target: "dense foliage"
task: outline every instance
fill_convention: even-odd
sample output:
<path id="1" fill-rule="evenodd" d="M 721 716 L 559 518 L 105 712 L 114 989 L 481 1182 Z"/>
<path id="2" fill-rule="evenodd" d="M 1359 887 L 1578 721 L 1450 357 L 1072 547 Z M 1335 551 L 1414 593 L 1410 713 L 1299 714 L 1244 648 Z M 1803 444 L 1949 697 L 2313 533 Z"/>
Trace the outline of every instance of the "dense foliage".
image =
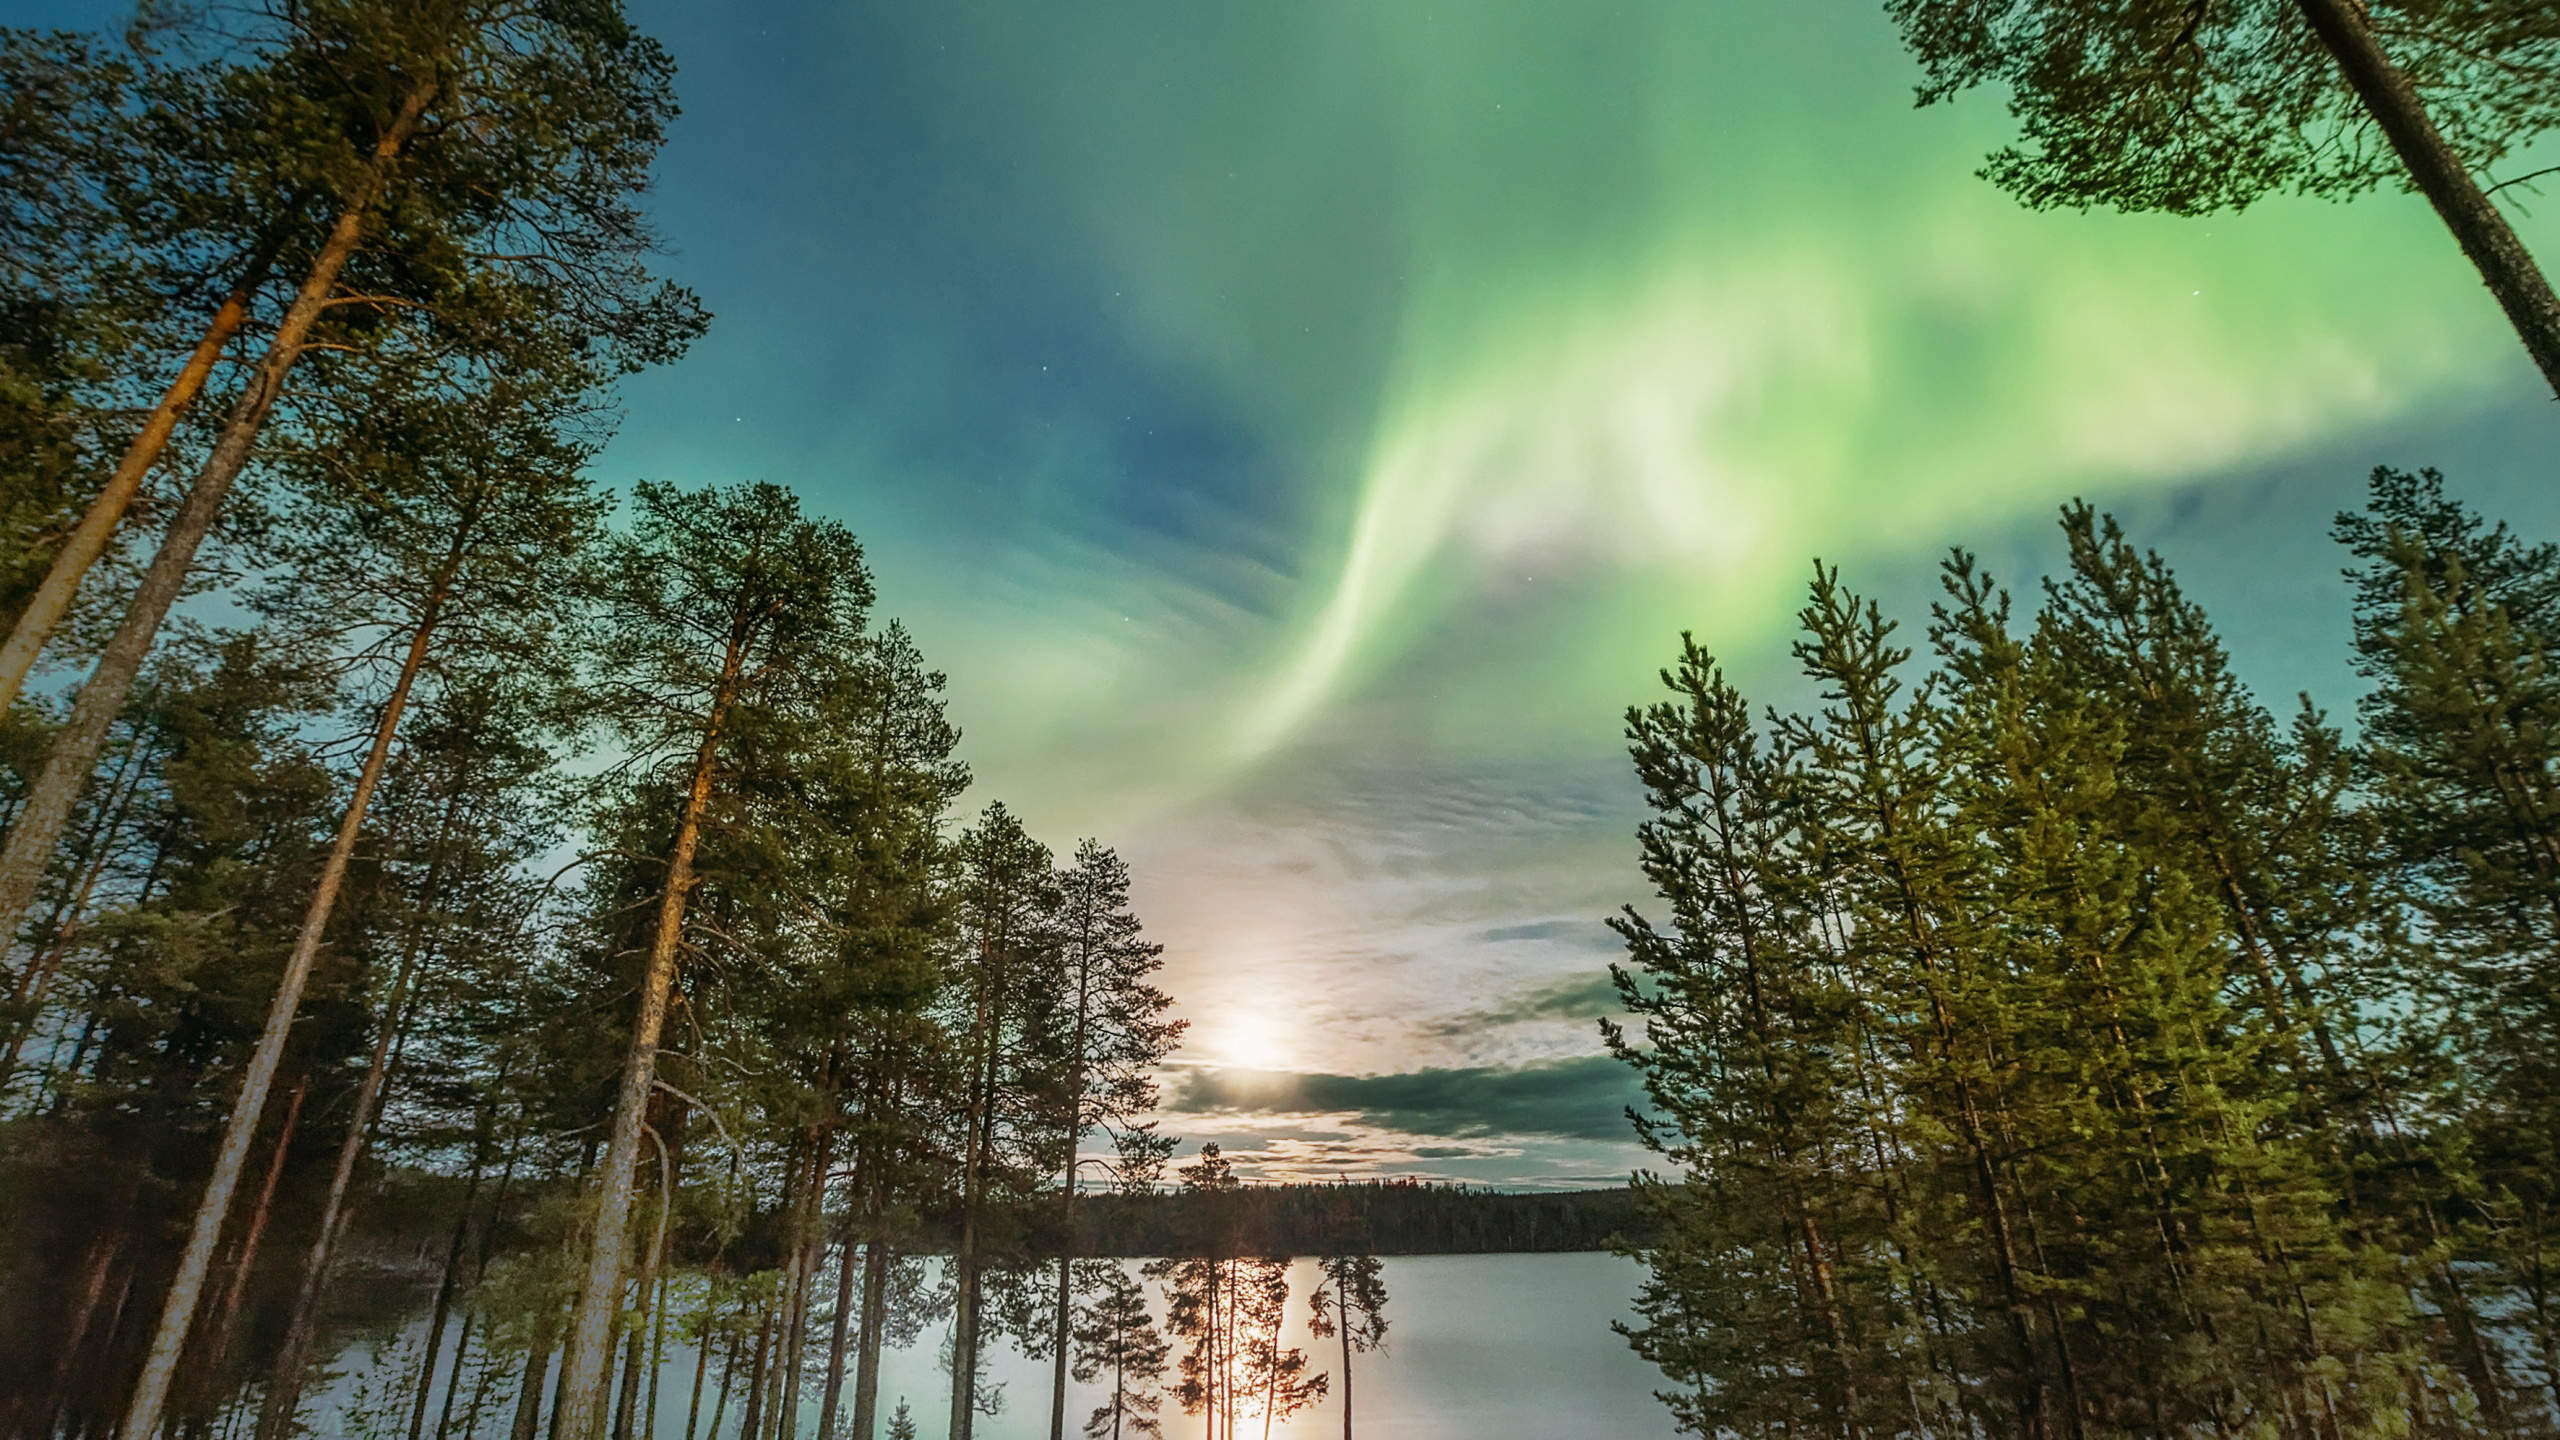
<path id="1" fill-rule="evenodd" d="M 1643 864 L 1664 909 L 1617 921 L 1631 958 L 1617 976 L 1643 1034 L 1611 1032 L 1653 1105 L 1641 1134 L 1676 1172 L 1638 1187 L 1660 1225 L 1633 1343 L 1675 1383 L 1665 1398 L 1697 1434 L 2544 1435 L 2560 1420 L 2560 1312 L 2552 1304 L 2554 946 L 2560 939 L 2552 663 L 2560 641 L 2560 548 L 2525 545 L 2446 498 L 2440 477 L 2383 473 L 2338 533 L 2355 559 L 2357 662 L 2373 683 L 2354 743 L 2308 707 L 2285 725 L 2253 702 L 2169 569 L 2082 506 L 2063 515 L 2071 564 L 2028 617 L 1961 551 L 1947 563 L 1922 676 L 1881 611 L 1817 567 L 1795 654 L 1822 697 L 1812 714 L 1756 716 L 1694 642 L 1665 678 L 1674 698 L 1630 713 L 1632 749 L 1655 815 L 1642 829 Z"/>
<path id="2" fill-rule="evenodd" d="M 974 1373 L 981 1335 L 1006 1335 L 1071 1372 L 1140 1375 L 1162 1341 L 1092 1264 L 1072 1265 L 1076 1187 L 1160 1170 L 1153 1073 L 1178 1036 L 1117 855 L 1091 840 L 1061 860 L 1000 805 L 958 814 L 969 780 L 936 674 L 901 625 L 880 619 L 860 544 L 780 485 L 598 490 L 588 467 L 615 427 L 615 381 L 679 354 L 705 321 L 691 296 L 653 277 L 641 201 L 673 107 L 671 60 L 608 0 L 302 0 L 144 9 L 126 38 L 0 34 L 0 614 L 12 631 L 0 658 L 0 926 L 9 941 L 0 1055 L 0 1436 L 306 1433 L 306 1395 L 355 1339 L 376 1347 L 345 1422 L 378 1436 L 654 1433 L 668 1346 L 696 1352 L 687 1419 L 762 1434 L 817 1400 L 830 1433 L 877 1433 L 879 1354 L 951 1322 L 959 1434 L 990 1398 Z M 937 1280 L 913 1257 L 957 1250 Z"/>

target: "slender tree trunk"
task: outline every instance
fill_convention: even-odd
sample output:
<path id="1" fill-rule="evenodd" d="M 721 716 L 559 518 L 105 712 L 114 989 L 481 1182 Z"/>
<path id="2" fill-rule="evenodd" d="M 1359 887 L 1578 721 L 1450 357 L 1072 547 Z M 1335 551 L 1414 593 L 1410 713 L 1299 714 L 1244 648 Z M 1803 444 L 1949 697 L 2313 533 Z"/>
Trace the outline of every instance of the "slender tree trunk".
<path id="1" fill-rule="evenodd" d="M 495 1246 L 498 1227 L 506 1212 L 506 1204 L 522 1145 L 524 1131 L 520 1124 L 509 1143 L 508 1156 L 487 1222 L 483 1225 L 474 1272 L 474 1288 L 486 1277 Z M 471 1334 L 477 1315 L 477 1308 L 467 1312 L 457 1345 L 453 1371 L 458 1385 L 468 1353 Z M 478 1415 L 487 1379 L 487 1369 L 485 1365 L 482 1383 L 475 1385 L 472 1403 L 465 1417 L 464 1436 L 476 1437 Z M 453 1391 L 449 1388 L 438 1421 L 436 1440 L 445 1440 L 452 1409 Z"/>
<path id="2" fill-rule="evenodd" d="M 450 1314 L 451 1302 L 484 1166 L 490 1102 L 484 1102 L 463 1201 L 459 1209 L 432 1308 L 418 1384 L 408 1427 L 407 1440 L 421 1440 L 442 1347 L 443 1336 Z M 454 1383 L 458 1385 L 461 1375 L 457 1364 Z M 447 1388 L 448 1410 L 452 1390 Z"/>
<path id="3" fill-rule="evenodd" d="M 61 1346 L 56 1358 L 41 1434 L 50 1440 L 70 1400 L 83 1348 L 103 1297 L 119 1247 L 114 1232 L 100 1233 L 91 1243 L 84 1279 L 79 1285 L 68 1316 L 60 1328 Z"/>
<path id="4" fill-rule="evenodd" d="M 434 625 L 433 601 L 412 639 L 400 676 L 386 702 L 367 758 L 268 1012 L 263 1031 L 228 1121 L 224 1140 L 169 1293 L 142 1377 L 118 1440 L 151 1440 L 157 1433 L 170 1382 L 185 1339 L 212 1250 L 237 1185 L 247 1146 L 264 1105 L 308 976 L 403 711 L 425 655 Z M 368 1086 L 378 1088 L 379 1072 L 368 1072 Z M 362 1118 L 349 1131 L 360 1142 Z M 424 107 L 422 97 L 412 100 L 411 111 Z M 15 847 L 24 828 L 9 837 Z"/>
<path id="5" fill-rule="evenodd" d="M 760 1440 L 768 1353 L 774 1327 L 774 1318 L 768 1310 L 761 1318 L 749 1371 L 749 1379 L 742 1418 L 741 1440 Z"/>
<path id="6" fill-rule="evenodd" d="M 451 1377 L 444 1395 L 444 1402 L 439 1408 L 434 1440 L 445 1440 L 450 1431 L 455 1400 L 461 1388 L 467 1370 L 471 1339 L 477 1315 L 476 1309 L 466 1309 L 456 1342 Z M 487 1367 L 484 1363 L 482 1380 L 474 1385 L 472 1401 L 466 1410 L 463 1434 L 467 1437 L 476 1435 L 477 1422 L 487 1378 Z"/>
<path id="7" fill-rule="evenodd" d="M 305 1073 L 292 1089 L 265 1175 L 231 1273 L 211 1321 L 197 1372 L 200 1394 L 210 1394 L 228 1350 L 240 1306 L 257 1258 L 308 1089 L 309 1077 Z"/>
<path id="8" fill-rule="evenodd" d="M 838 1267 L 836 1293 L 830 1333 L 827 1378 L 823 1393 L 817 1440 L 834 1440 L 847 1351 L 850 1318 L 855 1299 L 854 1277 L 856 1249 L 849 1224 L 845 1229 Z"/>
<path id="9" fill-rule="evenodd" d="M 593 1440 L 629 1240 L 633 1172 L 638 1154 L 642 1116 L 655 1079 L 656 1056 L 677 966 L 677 954 L 703 816 L 712 793 L 722 729 L 742 675 L 744 635 L 733 630 L 726 649 L 721 677 L 697 754 L 685 804 L 670 855 L 630 1048 L 619 1084 L 609 1146 L 597 1181 L 598 1203 L 587 1268 L 563 1365 L 568 1440 Z"/>
<path id="10" fill-rule="evenodd" d="M 744 1346 L 743 1332 L 733 1333 L 723 1365 L 722 1378 L 709 1431 L 709 1440 L 718 1440 L 727 1405 L 735 1377 L 739 1355 Z"/>
<path id="11" fill-rule="evenodd" d="M 1352 1440 L 1353 1430 L 1353 1367 L 1352 1342 L 1347 1310 L 1347 1293 L 1338 1277 L 1335 1288 L 1338 1323 L 1337 1328 L 1342 1344 L 1343 1406 L 1343 1424 L 1344 1440 Z"/>
<path id="12" fill-rule="evenodd" d="M 403 961 L 343 1138 L 311 1251 L 307 1257 L 284 1345 L 278 1354 L 261 1411 L 257 1440 L 287 1440 L 293 1427 L 304 1370 L 316 1339 L 319 1306 L 348 1217 L 347 1201 L 374 1110 L 384 1084 L 393 1038 L 399 1031 L 417 961 L 414 949 Z M 324 892 L 335 888 L 324 875 Z M 318 929 L 307 920 L 306 929 Z"/>
<path id="13" fill-rule="evenodd" d="M 852 1440 L 874 1440 L 876 1422 L 880 1357 L 884 1339 L 886 1290 L 892 1257 L 883 1243 L 876 1237 L 865 1244 L 865 1253 L 860 1350 L 857 1362 Z"/>
<path id="14" fill-rule="evenodd" d="M 202 338 L 123 454 L 118 465 L 77 526 L 63 540 L 45 576 L 0 648 L 0 712 L 13 704 L 42 649 L 70 607 L 86 573 L 106 549 L 151 468 L 162 454 L 180 416 L 199 394 L 221 354 L 248 319 L 249 308 L 274 256 L 272 241 L 253 256 L 241 280 L 217 309 Z"/>
<path id="15" fill-rule="evenodd" d="M 810 1163 L 797 1204 L 793 1229 L 795 1248 L 787 1320 L 782 1403 L 778 1413 L 778 1433 L 785 1437 L 797 1437 L 805 1342 L 815 1270 L 821 1256 L 823 1196 L 831 1150 L 832 1132 L 812 1125 Z"/>
<path id="16" fill-rule="evenodd" d="M 665 1361 L 665 1337 L 669 1287 L 662 1274 L 656 1278 L 656 1309 L 652 1327 L 650 1361 L 643 1425 L 643 1434 L 653 1440 L 657 1432 L 657 1407 L 660 1377 Z M 662 1237 L 659 1248 L 661 1271 L 663 1268 L 664 1246 Z"/>
<path id="17" fill-rule="evenodd" d="M 975 1411 L 976 1345 L 978 1286 L 977 1261 L 974 1251 L 974 1216 L 965 1216 L 959 1248 L 954 1258 L 957 1284 L 952 1365 L 950 1440 L 970 1440 Z"/>
<path id="18" fill-rule="evenodd" d="M 635 1327 L 628 1350 L 613 1434 L 617 1440 L 629 1440 L 638 1397 L 642 1369 L 648 1354 L 649 1328 L 645 1319 L 657 1297 L 656 1282 L 663 1259 L 674 1178 L 672 1156 L 662 1136 L 652 1127 L 646 1134 L 658 1146 L 661 1189 L 655 1232 L 642 1264 L 634 1306 L 644 1317 L 643 1323 Z"/>
<path id="19" fill-rule="evenodd" d="M 35 893 L 66 821 L 168 611 L 182 588 L 196 550 L 211 528 L 341 271 L 362 236 L 366 215 L 381 192 L 390 163 L 416 129 L 436 88 L 431 81 L 410 94 L 377 145 L 367 178 L 331 230 L 264 358 L 242 392 L 109 643 L 100 656 L 0 852 L 0 934 L 15 934 Z M 144 1440 L 156 1431 L 175 1362 L 161 1353 L 178 1348 L 156 1340 L 128 1417 L 149 1422 L 123 1439 Z M 179 1311 L 173 1329 L 183 1332 L 187 1311 Z"/>
<path id="20" fill-rule="evenodd" d="M 2428 199 L 2501 307 L 2548 384 L 2560 393 L 2560 301 L 2532 256 L 2436 128 L 2409 78 L 2389 59 L 2362 8 L 2352 0 L 2297 0 L 2300 10 L 2403 163 L 2418 190 Z"/>
<path id="21" fill-rule="evenodd" d="M 706 1298 L 704 1332 L 697 1346 L 697 1361 L 684 1432 L 684 1440 L 694 1440 L 699 1418 L 699 1403 L 702 1396 L 713 1338 L 708 1322 L 713 1309 Z"/>
<path id="22" fill-rule="evenodd" d="M 144 779 L 146 746 L 139 736 L 120 764 L 112 790 L 116 797 L 112 806 L 106 808 L 93 844 L 88 847 L 87 866 L 76 888 L 50 926 L 52 937 L 42 950 L 32 955 L 18 979 L 15 998 L 25 1010 L 12 1029 L 5 1051 L 0 1051 L 0 1093 L 4 1093 L 16 1073 L 19 1056 L 40 1020 L 49 987 L 63 960 L 70 954 L 83 915 L 114 854 L 115 842 Z"/>
<path id="23" fill-rule="evenodd" d="M 528 1356 L 516 1411 L 510 1433 L 511 1440 L 534 1440 L 540 1422 L 542 1383 L 548 1370 L 551 1356 L 549 1334 L 542 1334 Z"/>

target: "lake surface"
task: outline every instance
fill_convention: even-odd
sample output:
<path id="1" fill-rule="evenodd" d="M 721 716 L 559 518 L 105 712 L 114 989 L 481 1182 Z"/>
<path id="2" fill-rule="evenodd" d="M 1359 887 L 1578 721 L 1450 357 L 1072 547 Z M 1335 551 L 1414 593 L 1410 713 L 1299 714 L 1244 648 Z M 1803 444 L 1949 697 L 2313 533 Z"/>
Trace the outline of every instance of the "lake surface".
<path id="1" fill-rule="evenodd" d="M 1635 1356 L 1609 1324 L 1624 1317 L 1643 1273 L 1634 1262 L 1603 1254 L 1390 1257 L 1383 1262 L 1391 1327 L 1386 1351 L 1355 1357 L 1356 1432 L 1366 1440 L 1668 1440 L 1675 1434 L 1667 1411 L 1651 1396 L 1662 1376 Z M 990 1349 L 985 1379 L 1003 1385 L 1003 1412 L 977 1422 L 978 1440 L 1047 1440 L 1050 1368 L 1007 1349 Z M 883 1355 L 881 1390 L 882 1427 L 902 1396 L 909 1402 L 921 1440 L 941 1440 L 947 1429 L 947 1382 L 937 1365 L 942 1336 L 930 1333 L 913 1348 Z M 350 1371 L 305 1411 L 316 1433 L 362 1435 L 362 1361 L 349 1355 Z M 658 1440 L 680 1440 L 694 1356 L 671 1348 L 661 1382 Z M 1341 1362 L 1338 1342 L 1316 1342 L 1305 1331 L 1306 1297 L 1316 1278 L 1310 1261 L 1294 1269 L 1288 1340 L 1309 1350 L 1312 1368 L 1332 1371 Z M 1272 1437 L 1313 1440 L 1342 1433 L 1338 1382 L 1334 1396 L 1271 1431 Z M 1164 1415 L 1166 1440 L 1194 1440 L 1203 1433 L 1203 1417 L 1184 1415 L 1168 1400 Z M 1105 1397 L 1092 1387 L 1071 1386 L 1068 1433 Z M 719 1440 L 734 1440 L 741 1413 L 733 1401 Z M 800 1434 L 814 1436 L 817 1404 L 811 1399 Z M 503 1434 L 503 1420 L 483 1419 L 482 1434 Z M 1239 1420 L 1240 1435 L 1254 1436 L 1261 1427 Z M 1162 1295 L 1149 1287 L 1160 1322 Z"/>

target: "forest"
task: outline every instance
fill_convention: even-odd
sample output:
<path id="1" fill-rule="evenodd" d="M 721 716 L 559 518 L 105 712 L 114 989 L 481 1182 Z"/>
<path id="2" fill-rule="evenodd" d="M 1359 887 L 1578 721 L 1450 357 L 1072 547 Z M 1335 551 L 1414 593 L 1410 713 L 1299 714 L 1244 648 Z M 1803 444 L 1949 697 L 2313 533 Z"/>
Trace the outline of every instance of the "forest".
<path id="1" fill-rule="evenodd" d="M 675 105 L 670 56 L 608 4 L 314 3 L 240 9 L 142 8 L 123 37 L 14 30 L 0 37 L 0 469 L 9 516 L 0 658 L 0 930 L 13 940 L 0 1029 L 0 1435 L 290 1437 L 351 1334 L 423 1321 L 423 1341 L 362 1381 L 365 1433 L 408 1436 L 654 1434 L 669 1344 L 698 1355 L 685 1433 L 795 1433 L 812 1401 L 823 1433 L 879 1434 L 877 1357 L 931 1319 L 950 1331 L 954 1435 L 981 1413 L 980 1349 L 1003 1336 L 1056 1363 L 1055 1406 L 1107 1356 L 1119 1378 L 1108 1434 L 1166 1368 L 1150 1315 L 1066 1253 L 1078 1186 L 1153 1187 L 1173 1147 L 1154 1133 L 1155 1069 L 1180 1039 L 1118 855 L 1095 839 L 1053 851 L 997 802 L 958 813 L 969 780 L 937 672 L 876 600 L 860 542 L 775 483 L 601 490 L 590 463 L 615 431 L 618 381 L 680 357 L 710 319 L 697 297 L 657 276 L 643 199 Z M 1242 1274 L 1223 1252 L 1192 1292 L 1229 1368 L 1251 1357 L 1234 1317 Z"/>
<path id="2" fill-rule="evenodd" d="M 1623 1190 L 1514 1195 L 1411 1181 L 1255 1186 L 1213 1142 L 1178 1165 L 1157 1089 L 1185 1034 L 1119 852 L 1098 837 L 1042 837 L 973 786 L 942 674 L 883 603 L 856 531 L 775 481 L 600 483 L 632 378 L 682 361 L 713 316 L 667 269 L 648 198 L 677 110 L 674 58 L 609 0 L 144 0 L 119 33 L 0 28 L 0 1236 L 0 1440 L 285 1440 L 297 1436 L 914 1440 L 919 1419 L 881 1386 L 883 1355 L 939 1346 L 935 1430 L 965 1440 L 1002 1405 L 998 1347 L 1041 1365 L 1049 1437 L 1161 1436 L 1177 1410 L 1222 1440 L 1340 1401 L 1388 1333 L 1384 1255 L 1615 1250 L 1642 1267 L 1624 1333 L 1682 1431 L 1755 1440 L 2550 1437 L 2560 1424 L 2560 556 L 2473 509 L 2435 471 L 2374 470 L 2365 507 L 2337 518 L 2363 693 L 2350 718 L 2262 705 L 2168 564 L 2087 503 L 2062 512 L 2065 563 L 2022 602 L 1960 549 L 1915 636 L 1817 560 L 1791 654 L 1817 701 L 1797 714 L 1754 708 L 1694 638 L 1625 725 L 1645 809 L 1604 1045 L 1642 1081 L 1632 1132 L 1658 1165 Z M 1981 173 L 2030 208 L 2204 214 L 2406 184 L 2440 217 L 2539 371 L 2560 388 L 2560 303 L 2512 227 L 2486 174 L 2560 121 L 2560 27 L 2545 1 L 2101 5 L 2061 0 L 1885 0 L 1933 104 L 1990 86 L 2022 131 Z"/>
<path id="3" fill-rule="evenodd" d="M 1633 1343 L 1675 1383 L 1664 1397 L 1701 1434 L 2547 1434 L 2560 1409 L 2560 1220 L 2554 1188 L 2560 1046 L 2560 795 L 2553 791 L 2560 696 L 2560 546 L 2527 543 L 2448 495 L 2442 476 L 2378 470 L 2367 508 L 2336 521 L 2353 580 L 2355 666 L 2369 683 L 2351 735 L 2307 700 L 2285 720 L 2256 703 L 2170 568 L 2084 505 L 2063 514 L 2069 566 L 2025 610 L 1963 551 L 1947 559 L 1920 670 L 1881 607 L 1817 566 L 1793 648 L 1820 708 L 1759 714 L 1693 641 L 1663 678 L 1671 697 L 1630 713 L 1629 735 L 1654 814 L 1641 833 L 1656 908 L 1625 913 L 1619 986 L 1641 1029 L 1612 1033 L 1656 1112 L 1639 1127 L 1672 1170 L 1637 1187 L 1660 1226 Z"/>

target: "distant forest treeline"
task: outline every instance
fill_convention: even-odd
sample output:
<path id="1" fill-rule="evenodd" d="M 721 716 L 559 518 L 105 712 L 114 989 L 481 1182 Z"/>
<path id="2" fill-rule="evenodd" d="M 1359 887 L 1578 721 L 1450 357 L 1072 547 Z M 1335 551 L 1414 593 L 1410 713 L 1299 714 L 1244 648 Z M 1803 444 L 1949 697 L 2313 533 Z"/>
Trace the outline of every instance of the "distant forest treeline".
<path id="1" fill-rule="evenodd" d="M 1615 1238 L 1643 1243 L 1654 1231 L 1656 1218 L 1638 1206 L 1633 1190 L 1620 1188 L 1546 1193 L 1499 1192 L 1462 1186 L 1374 1183 L 1253 1186 L 1240 1193 L 1244 1250 L 1274 1257 L 1325 1254 L 1346 1210 L 1365 1229 L 1370 1253 L 1388 1255 L 1573 1252 L 1607 1249 Z M 1196 1198 L 1179 1193 L 1090 1195 L 1079 1201 L 1079 1252 L 1095 1256 L 1150 1257 L 1179 1253 Z"/>

